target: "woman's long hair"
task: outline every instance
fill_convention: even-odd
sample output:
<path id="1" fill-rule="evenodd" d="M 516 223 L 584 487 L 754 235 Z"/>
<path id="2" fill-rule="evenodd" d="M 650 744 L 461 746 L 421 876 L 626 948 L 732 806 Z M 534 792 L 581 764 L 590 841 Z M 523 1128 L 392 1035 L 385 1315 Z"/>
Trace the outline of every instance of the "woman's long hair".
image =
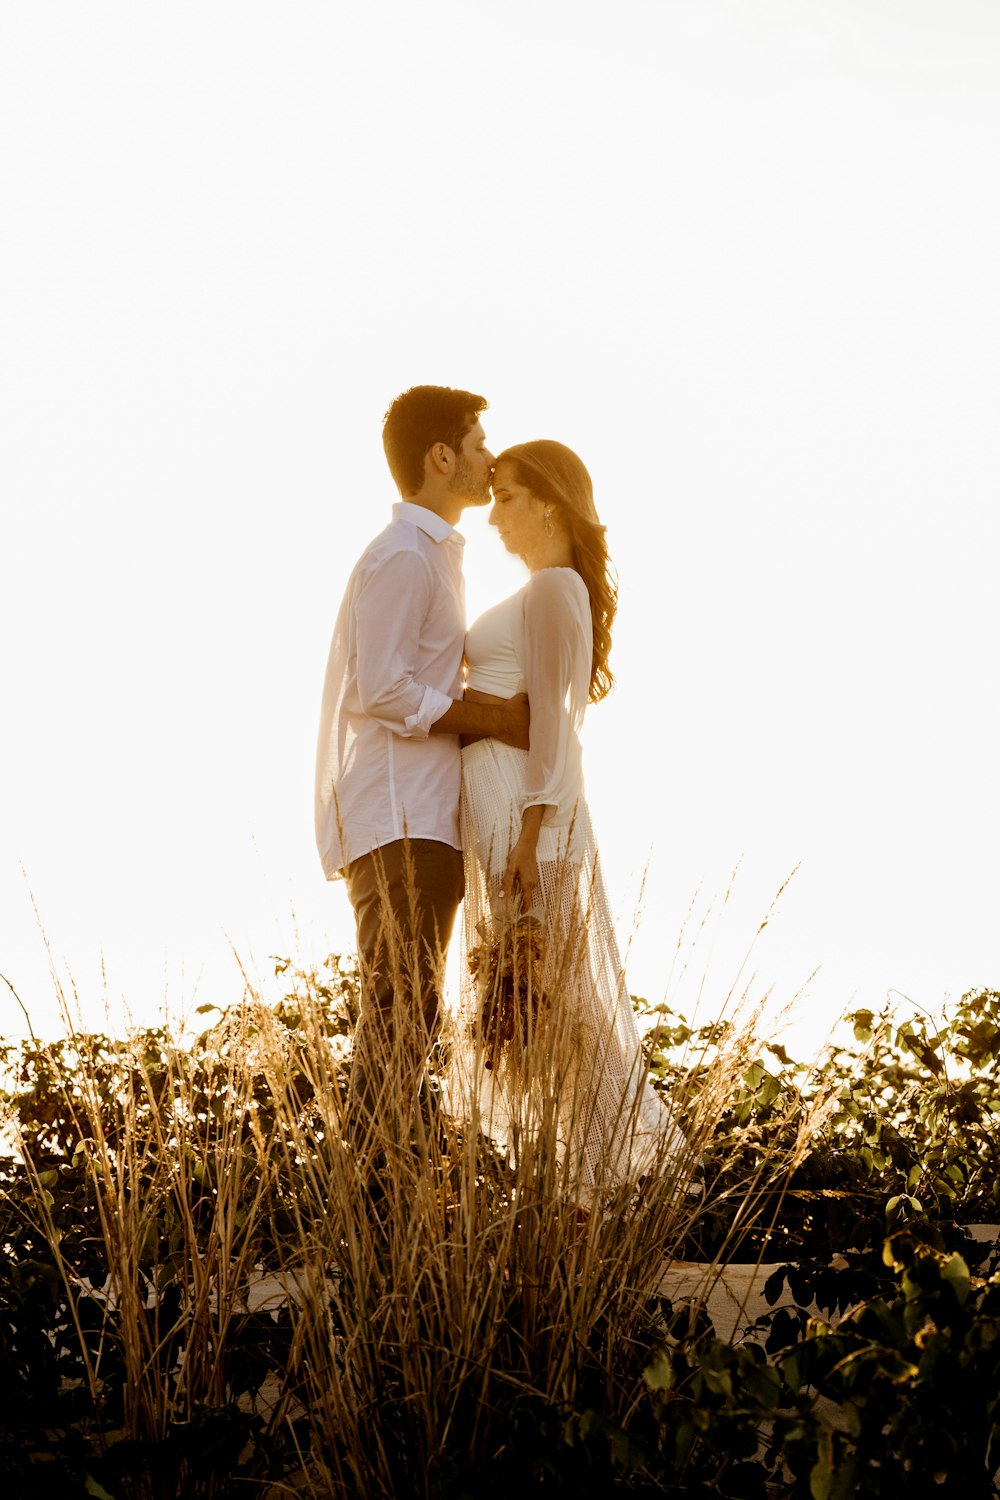
<path id="1" fill-rule="evenodd" d="M 552 440 L 537 440 L 511 446 L 499 454 L 495 462 L 511 464 L 520 482 L 535 498 L 553 506 L 570 534 L 574 567 L 583 579 L 589 593 L 593 630 L 593 650 L 589 702 L 598 702 L 608 694 L 615 681 L 608 664 L 611 642 L 611 629 L 617 609 L 617 580 L 608 556 L 605 531 L 595 508 L 591 476 L 582 461 L 569 447 Z"/>

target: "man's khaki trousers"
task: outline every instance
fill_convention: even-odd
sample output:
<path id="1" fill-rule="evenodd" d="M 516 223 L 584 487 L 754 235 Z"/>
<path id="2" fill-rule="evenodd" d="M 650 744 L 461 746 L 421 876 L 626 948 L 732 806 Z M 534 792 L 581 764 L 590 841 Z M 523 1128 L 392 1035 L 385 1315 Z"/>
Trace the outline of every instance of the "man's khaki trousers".
<path id="1" fill-rule="evenodd" d="M 355 914 L 362 985 L 361 1015 L 355 1032 L 351 1084 L 351 1107 L 370 1116 L 389 1110 L 394 1118 L 410 1117 L 427 1054 L 440 1026 L 442 966 L 464 891 L 462 852 L 436 840 L 406 839 L 389 843 L 351 862 L 344 870 L 347 888 Z"/>

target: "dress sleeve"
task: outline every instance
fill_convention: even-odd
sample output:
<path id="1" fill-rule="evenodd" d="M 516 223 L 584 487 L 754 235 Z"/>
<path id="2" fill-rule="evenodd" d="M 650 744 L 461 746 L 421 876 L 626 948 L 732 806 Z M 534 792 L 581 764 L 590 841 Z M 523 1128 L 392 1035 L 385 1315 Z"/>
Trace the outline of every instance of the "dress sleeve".
<path id="1" fill-rule="evenodd" d="M 582 597 L 578 575 L 567 569 L 545 569 L 533 576 L 524 593 L 524 673 L 530 708 L 529 750 L 522 808 L 556 805 L 564 782 L 571 743 L 577 732 L 589 685 L 592 650 L 592 632 L 588 605 Z"/>
<path id="2" fill-rule="evenodd" d="M 432 725 L 452 704 L 450 697 L 415 679 L 416 657 L 422 626 L 431 601 L 433 583 L 427 563 L 416 552 L 400 551 L 389 556 L 361 582 L 355 603 L 358 694 L 365 714 L 400 737 L 425 739 Z"/>

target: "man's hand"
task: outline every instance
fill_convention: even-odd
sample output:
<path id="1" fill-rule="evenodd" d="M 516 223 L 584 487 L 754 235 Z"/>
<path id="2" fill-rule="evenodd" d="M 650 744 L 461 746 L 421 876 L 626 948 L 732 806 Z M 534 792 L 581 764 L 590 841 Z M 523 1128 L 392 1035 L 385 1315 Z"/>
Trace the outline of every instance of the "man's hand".
<path id="1" fill-rule="evenodd" d="M 527 694 L 519 693 L 509 700 L 504 707 L 503 719 L 504 725 L 502 732 L 498 732 L 494 737 L 516 748 L 527 750 L 529 746 L 530 709 Z"/>
<path id="2" fill-rule="evenodd" d="M 527 695 L 522 693 L 509 700 L 480 701 L 474 698 L 454 701 L 448 710 L 430 725 L 430 734 L 451 733 L 460 735 L 463 744 L 470 744 L 479 739 L 494 738 L 520 749 L 529 749 L 529 711 Z"/>

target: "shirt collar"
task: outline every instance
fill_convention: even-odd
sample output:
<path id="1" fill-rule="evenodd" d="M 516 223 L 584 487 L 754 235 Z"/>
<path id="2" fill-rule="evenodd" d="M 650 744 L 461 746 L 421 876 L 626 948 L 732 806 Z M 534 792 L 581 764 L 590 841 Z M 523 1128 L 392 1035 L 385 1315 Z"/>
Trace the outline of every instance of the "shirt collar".
<path id="1" fill-rule="evenodd" d="M 436 513 L 424 507 L 408 501 L 398 501 L 393 506 L 393 518 L 399 520 L 405 520 L 415 525 L 437 543 L 445 541 L 453 535 L 459 540 L 464 540 L 452 526 Z"/>

